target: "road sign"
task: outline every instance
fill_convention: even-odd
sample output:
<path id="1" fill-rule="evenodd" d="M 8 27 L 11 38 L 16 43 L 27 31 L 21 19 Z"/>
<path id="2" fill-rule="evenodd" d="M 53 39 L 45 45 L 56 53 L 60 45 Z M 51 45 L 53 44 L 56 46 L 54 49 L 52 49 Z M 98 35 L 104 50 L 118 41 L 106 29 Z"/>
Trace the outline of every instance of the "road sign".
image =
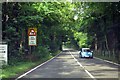
<path id="1" fill-rule="evenodd" d="M 29 28 L 28 31 L 28 41 L 29 39 L 28 43 L 29 41 L 29 46 L 36 46 L 37 44 L 37 28 Z"/>
<path id="2" fill-rule="evenodd" d="M 7 53 L 8 55 L 7 49 L 8 51 L 7 44 L 0 44 L 0 62 L 4 63 L 3 62 L 4 60 L 5 64 L 7 64 L 8 58 Z"/>

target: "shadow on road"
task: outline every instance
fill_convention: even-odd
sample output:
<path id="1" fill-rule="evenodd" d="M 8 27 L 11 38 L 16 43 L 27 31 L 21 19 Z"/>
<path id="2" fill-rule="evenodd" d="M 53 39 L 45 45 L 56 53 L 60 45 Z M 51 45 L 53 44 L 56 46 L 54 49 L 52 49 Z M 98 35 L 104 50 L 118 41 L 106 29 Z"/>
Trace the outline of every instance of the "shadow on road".
<path id="1" fill-rule="evenodd" d="M 92 74 L 93 74 L 94 77 L 99 78 L 107 78 L 105 79 L 110 78 L 108 79 L 113 78 L 117 78 L 117 80 L 119 76 L 118 75 L 119 70 L 119 66 L 106 62 L 105 61 L 93 58 L 94 59 L 83 58 L 79 58 L 79 53 L 77 52 L 72 52 L 71 52 L 73 56 L 74 54 L 74 56 L 85 68 L 86 69 Z"/>

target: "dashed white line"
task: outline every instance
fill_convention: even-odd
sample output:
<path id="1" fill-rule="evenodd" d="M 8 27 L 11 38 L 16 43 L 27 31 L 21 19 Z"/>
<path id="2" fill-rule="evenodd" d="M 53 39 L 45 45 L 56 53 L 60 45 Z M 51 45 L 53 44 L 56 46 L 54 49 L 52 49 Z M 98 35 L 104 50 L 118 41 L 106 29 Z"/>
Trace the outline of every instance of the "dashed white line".
<path id="1" fill-rule="evenodd" d="M 79 63 L 79 66 L 83 68 L 86 73 L 94 80 L 96 80 L 94 76 L 87 70 L 85 68 L 78 60 L 74 57 L 70 51 L 69 52 L 74 59 L 77 63 L 78 65 Z"/>

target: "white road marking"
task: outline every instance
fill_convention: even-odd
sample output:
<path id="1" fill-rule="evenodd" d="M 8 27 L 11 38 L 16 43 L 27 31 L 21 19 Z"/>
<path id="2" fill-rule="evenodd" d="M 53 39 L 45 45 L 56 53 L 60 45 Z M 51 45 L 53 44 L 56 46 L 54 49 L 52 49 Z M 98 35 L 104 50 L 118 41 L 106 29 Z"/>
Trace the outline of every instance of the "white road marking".
<path id="1" fill-rule="evenodd" d="M 120 64 L 115 63 L 111 61 L 106 60 L 95 57 L 93 58 L 97 59 L 110 63 L 115 65 L 120 66 Z"/>
<path id="2" fill-rule="evenodd" d="M 78 65 L 79 63 L 79 66 L 83 68 L 86 73 L 94 80 L 96 80 L 94 76 L 86 69 L 85 68 L 78 60 L 74 57 L 70 51 L 69 52 L 74 59 L 77 63 Z"/>
<path id="3" fill-rule="evenodd" d="M 21 78 L 30 73 L 36 69 L 49 62 L 58 56 L 61 52 L 59 54 L 47 61 L 41 64 L 30 70 L 16 78 L 15 80 L 17 80 Z"/>

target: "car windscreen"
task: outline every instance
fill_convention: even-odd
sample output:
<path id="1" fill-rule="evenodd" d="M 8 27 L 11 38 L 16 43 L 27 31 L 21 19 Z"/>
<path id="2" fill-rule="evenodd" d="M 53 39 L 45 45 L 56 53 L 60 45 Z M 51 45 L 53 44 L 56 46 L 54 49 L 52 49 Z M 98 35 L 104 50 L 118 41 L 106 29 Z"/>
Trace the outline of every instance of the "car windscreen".
<path id="1" fill-rule="evenodd" d="M 87 49 L 85 50 L 83 51 L 85 52 L 92 52 L 88 49 Z"/>

